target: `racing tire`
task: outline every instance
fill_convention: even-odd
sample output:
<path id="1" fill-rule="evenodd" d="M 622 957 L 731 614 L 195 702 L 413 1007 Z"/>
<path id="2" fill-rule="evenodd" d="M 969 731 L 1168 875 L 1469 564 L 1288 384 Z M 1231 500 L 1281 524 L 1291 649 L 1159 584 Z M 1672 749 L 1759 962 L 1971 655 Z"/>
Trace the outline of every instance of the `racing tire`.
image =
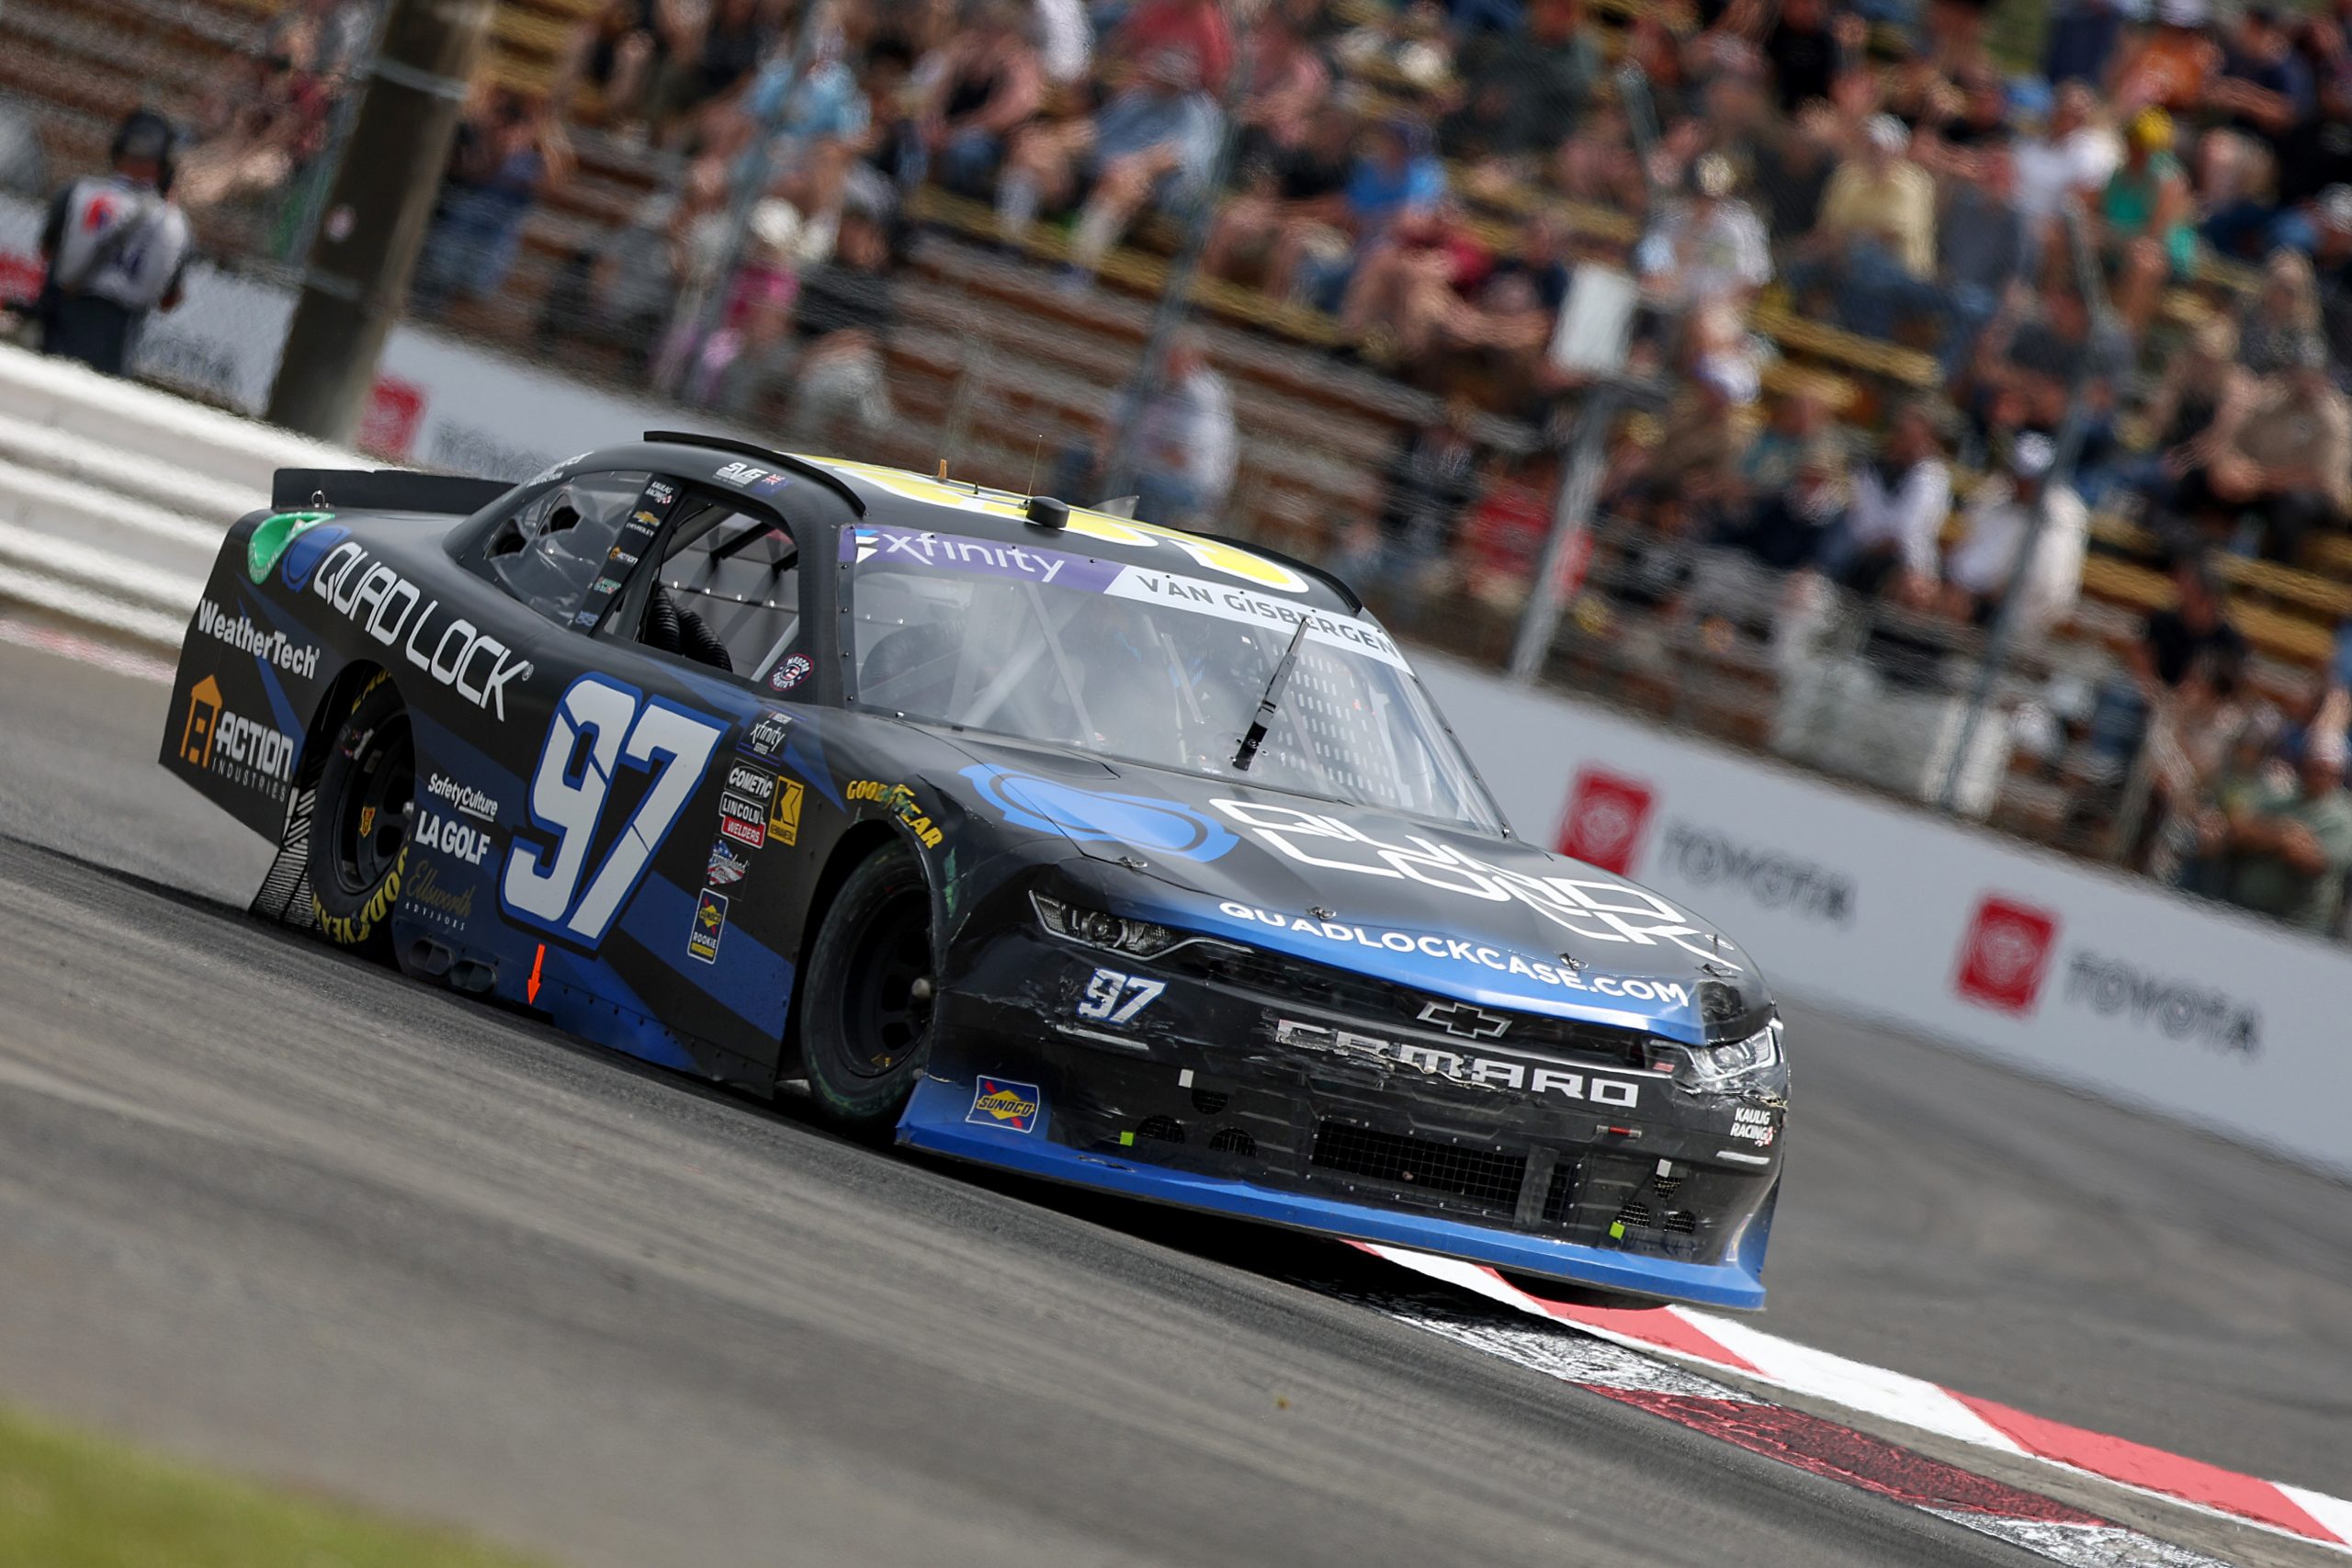
<path id="1" fill-rule="evenodd" d="M 865 1141 L 887 1142 L 927 1062 L 933 995 L 930 893 L 922 865 L 910 847 L 897 841 L 869 856 L 851 874 L 828 909 L 801 978 L 799 1028 L 802 1063 L 818 1115 L 839 1130 Z"/>
<path id="2" fill-rule="evenodd" d="M 331 737 L 315 795 L 308 862 L 315 920 L 329 942 L 370 959 L 391 964 L 394 953 L 390 919 L 404 877 L 414 789 L 414 746 L 406 709 L 387 673 L 379 671 L 363 686 Z"/>

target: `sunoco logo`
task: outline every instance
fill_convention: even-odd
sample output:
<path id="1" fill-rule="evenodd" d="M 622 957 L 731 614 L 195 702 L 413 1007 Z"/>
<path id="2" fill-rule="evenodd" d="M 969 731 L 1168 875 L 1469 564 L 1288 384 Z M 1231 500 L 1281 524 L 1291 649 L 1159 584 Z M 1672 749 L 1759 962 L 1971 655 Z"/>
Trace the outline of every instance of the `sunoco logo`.
<path id="1" fill-rule="evenodd" d="M 253 655 L 286 673 L 308 680 L 315 674 L 321 650 L 317 644 L 300 643 L 281 631 L 265 631 L 242 613 L 231 615 L 208 598 L 200 602 L 196 618 L 198 630 L 238 650 Z"/>
<path id="2" fill-rule="evenodd" d="M 1724 884 L 1736 888 L 1761 908 L 1790 909 L 1803 917 L 1845 924 L 1852 920 L 1855 889 L 1851 880 L 1807 862 L 1741 844 L 1721 835 L 1678 822 L 1669 825 L 1663 843 L 1668 864 L 1681 879 L 1706 888 Z"/>
<path id="3" fill-rule="evenodd" d="M 2138 1028 L 2154 1030 L 2167 1039 L 2252 1057 L 2260 1052 L 2261 1018 L 2257 1008 L 2228 994 L 2151 974 L 2123 959 L 2079 949 L 2068 959 L 2063 998 L 2068 1005 L 2086 1008 L 2102 1017 L 2122 1017 Z"/>

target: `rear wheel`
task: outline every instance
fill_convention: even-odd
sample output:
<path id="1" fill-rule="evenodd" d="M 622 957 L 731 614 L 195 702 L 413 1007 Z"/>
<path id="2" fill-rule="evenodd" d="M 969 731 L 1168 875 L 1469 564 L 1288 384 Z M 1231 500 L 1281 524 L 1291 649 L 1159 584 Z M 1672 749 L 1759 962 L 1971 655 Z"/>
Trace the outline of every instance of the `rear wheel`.
<path id="1" fill-rule="evenodd" d="M 813 1100 L 825 1120 L 855 1135 L 878 1141 L 891 1133 L 927 1059 L 934 994 L 929 893 L 919 860 L 905 844 L 896 842 L 872 855 L 854 871 L 825 916 L 802 979 L 799 1024 L 804 1065 Z"/>
<path id="2" fill-rule="evenodd" d="M 361 690 L 331 740 L 316 793 L 308 864 L 317 923 L 332 942 L 388 964 L 393 954 L 390 921 L 405 867 L 414 782 L 414 750 L 408 715 L 388 675 L 379 672 Z"/>

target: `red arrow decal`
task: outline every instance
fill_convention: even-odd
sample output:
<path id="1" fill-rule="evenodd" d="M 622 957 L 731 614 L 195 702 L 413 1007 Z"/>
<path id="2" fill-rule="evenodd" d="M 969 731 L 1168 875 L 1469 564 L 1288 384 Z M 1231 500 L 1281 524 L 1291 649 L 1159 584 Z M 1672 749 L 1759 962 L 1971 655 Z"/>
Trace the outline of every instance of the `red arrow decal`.
<path id="1" fill-rule="evenodd" d="M 526 1002 L 534 1004 L 541 984 L 541 976 L 545 949 L 544 943 L 539 943 L 535 951 L 534 963 L 526 986 Z"/>

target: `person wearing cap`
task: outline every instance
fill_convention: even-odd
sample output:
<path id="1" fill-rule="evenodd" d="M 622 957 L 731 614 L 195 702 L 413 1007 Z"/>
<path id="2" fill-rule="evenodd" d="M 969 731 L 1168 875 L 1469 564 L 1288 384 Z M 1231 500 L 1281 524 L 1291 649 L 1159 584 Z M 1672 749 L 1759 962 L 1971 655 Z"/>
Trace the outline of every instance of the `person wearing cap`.
<path id="1" fill-rule="evenodd" d="M 1835 311 L 1842 325 L 1875 336 L 1886 336 L 1899 317 L 1931 302 L 1935 259 L 1936 192 L 1932 177 L 1907 155 L 1911 132 L 1894 116 L 1879 115 L 1865 125 L 1863 150 L 1842 163 L 1826 186 L 1815 231 L 1798 243 L 1803 261 L 1792 270 L 1792 286 L 1800 296 L 1824 286 L 1833 289 Z"/>
<path id="2" fill-rule="evenodd" d="M 1944 609 L 1955 618 L 1990 626 L 2008 594 L 2021 552 L 2031 536 L 2033 548 L 2010 614 L 2011 629 L 2028 640 L 2038 639 L 2074 609 L 2078 594 L 2089 526 L 2088 509 L 2069 484 L 2048 482 L 2055 453 L 2052 439 L 2039 431 L 2025 431 L 2012 440 L 2006 473 L 1985 477 L 1973 490 L 1963 512 L 1963 533 L 1946 556 Z"/>
<path id="3" fill-rule="evenodd" d="M 2197 238 L 2190 189 L 2183 169 L 2172 152 L 2174 130 L 2170 115 L 2157 107 L 2137 112 L 2126 129 L 2124 160 L 2104 189 L 2096 212 L 2111 262 L 2119 263 L 2114 301 L 2118 313 L 2137 333 L 2152 321 L 2164 284 L 2170 278 L 2188 276 L 2195 265 Z"/>
<path id="4" fill-rule="evenodd" d="M 2230 863 L 2228 901 L 2317 935 L 2333 934 L 2340 912 L 2346 874 L 2352 870 L 2352 800 L 2343 789 L 2347 748 L 2341 728 L 2329 728 L 2307 735 L 2292 786 L 2268 788 L 2227 818 L 2224 840 Z"/>
<path id="5" fill-rule="evenodd" d="M 1769 237 L 1751 207 L 1736 194 L 1736 175 L 1729 158 L 1711 151 L 1691 161 L 1682 197 L 1644 240 L 1636 254 L 1645 292 L 1655 307 L 1671 311 L 1725 302 L 1743 310 L 1773 276 Z"/>
<path id="6" fill-rule="evenodd" d="M 148 315 L 178 306 L 192 242 L 187 218 L 169 198 L 174 136 L 170 123 L 142 109 L 127 118 L 114 138 L 109 175 L 70 180 L 52 198 L 40 243 L 46 272 L 35 310 L 45 352 L 82 362 L 109 375 L 123 375 Z"/>

